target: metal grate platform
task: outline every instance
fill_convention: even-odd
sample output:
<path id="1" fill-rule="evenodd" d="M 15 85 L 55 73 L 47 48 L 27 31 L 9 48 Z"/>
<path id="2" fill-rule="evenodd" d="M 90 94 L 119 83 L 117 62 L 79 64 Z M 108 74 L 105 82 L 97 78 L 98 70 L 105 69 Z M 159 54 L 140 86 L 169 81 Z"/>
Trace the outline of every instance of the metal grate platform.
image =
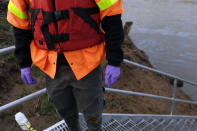
<path id="1" fill-rule="evenodd" d="M 103 114 L 103 123 L 102 128 L 103 126 L 103 131 L 196 131 L 197 129 L 197 117 L 183 116 L 179 116 L 159 115 L 154 115 L 126 114 L 110 114 L 106 113 L 108 114 Z M 64 120 L 63 120 L 48 128 L 43 131 L 69 131 L 67 126 Z M 83 131 L 87 131 L 87 127 L 82 114 L 80 114 L 80 123 L 82 130 Z"/>

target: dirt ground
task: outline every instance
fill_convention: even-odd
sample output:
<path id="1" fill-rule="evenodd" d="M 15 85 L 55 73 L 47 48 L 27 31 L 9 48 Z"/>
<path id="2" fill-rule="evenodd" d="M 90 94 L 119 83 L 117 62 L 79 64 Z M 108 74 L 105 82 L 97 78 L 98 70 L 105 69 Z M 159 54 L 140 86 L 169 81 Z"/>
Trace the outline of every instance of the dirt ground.
<path id="1" fill-rule="evenodd" d="M 127 90 L 152 94 L 171 97 L 172 95 L 172 85 L 169 79 L 160 75 L 132 66 L 125 64 L 121 64 L 121 75 L 118 81 L 112 88 Z M 34 127 L 38 130 L 42 130 L 50 126 L 56 122 L 60 120 L 60 119 L 53 109 L 51 111 L 51 105 L 47 104 L 47 100 L 46 96 L 41 96 L 35 99 L 34 99 L 7 111 L 0 113 L 0 131 L 21 131 L 14 119 L 14 114 L 20 111 L 24 113 L 30 121 Z M 28 86 L 23 83 L 20 78 L 20 73 L 18 67 L 12 54 L 0 56 L 0 106 L 1 106 L 15 100 L 34 92 L 43 88 L 45 88 L 45 81 L 43 75 L 37 75 L 36 71 L 33 76 L 37 76 L 38 82 L 37 84 L 32 86 Z M 170 112 L 171 102 L 163 100 L 155 99 L 139 96 L 127 95 L 123 95 L 111 93 L 106 93 L 106 106 L 104 112 L 111 113 L 120 113 L 143 114 L 169 114 Z M 149 62 L 148 57 L 144 52 L 136 48 L 131 39 L 126 35 L 123 45 L 124 54 L 124 58 L 147 66 L 152 67 L 151 63 Z M 197 107 L 189 104 L 183 104 L 177 103 L 175 107 L 175 114 L 177 115 L 181 114 L 188 115 L 197 115 Z M 177 98 L 190 100 L 191 99 L 178 88 L 176 96 Z M 103 62 L 103 68 L 105 69 L 106 62 Z M 125 34 L 129 33 L 125 29 Z M 0 31 L 1 34 L 1 28 Z"/>

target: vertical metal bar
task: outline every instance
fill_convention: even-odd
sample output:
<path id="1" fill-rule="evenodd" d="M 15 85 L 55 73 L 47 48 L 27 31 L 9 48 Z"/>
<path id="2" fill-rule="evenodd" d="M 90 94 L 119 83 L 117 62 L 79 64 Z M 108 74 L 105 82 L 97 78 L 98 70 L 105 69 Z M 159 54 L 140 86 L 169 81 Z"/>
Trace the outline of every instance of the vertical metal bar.
<path id="1" fill-rule="evenodd" d="M 171 114 L 169 115 L 173 115 L 174 114 L 175 102 L 176 93 L 177 83 L 177 79 L 174 79 L 173 86 L 173 94 L 172 99 L 171 110 Z"/>

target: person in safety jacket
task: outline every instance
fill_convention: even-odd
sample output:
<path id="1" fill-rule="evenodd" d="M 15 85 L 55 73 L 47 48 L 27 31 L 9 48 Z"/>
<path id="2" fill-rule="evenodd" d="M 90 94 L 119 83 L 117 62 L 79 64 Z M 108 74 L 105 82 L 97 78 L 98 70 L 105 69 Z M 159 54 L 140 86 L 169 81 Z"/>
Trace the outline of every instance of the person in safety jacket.
<path id="1" fill-rule="evenodd" d="M 123 13 L 122 0 L 10 0 L 8 6 L 7 20 L 12 25 L 15 38 L 15 55 L 20 66 L 21 70 L 21 77 L 25 84 L 36 84 L 37 80 L 31 76 L 31 67 L 32 63 L 41 69 L 46 75 L 46 86 L 49 99 L 52 102 L 60 116 L 64 119 L 71 131 L 78 131 L 80 130 L 78 118 L 78 112 L 83 112 L 89 131 L 101 131 L 102 114 L 104 105 L 104 90 L 102 84 L 102 79 L 103 81 L 101 63 L 106 55 L 106 57 L 108 64 L 105 71 L 105 84 L 109 87 L 116 82 L 120 74 L 120 65 L 123 60 L 123 52 L 121 48 L 121 44 L 124 38 L 121 15 Z"/>

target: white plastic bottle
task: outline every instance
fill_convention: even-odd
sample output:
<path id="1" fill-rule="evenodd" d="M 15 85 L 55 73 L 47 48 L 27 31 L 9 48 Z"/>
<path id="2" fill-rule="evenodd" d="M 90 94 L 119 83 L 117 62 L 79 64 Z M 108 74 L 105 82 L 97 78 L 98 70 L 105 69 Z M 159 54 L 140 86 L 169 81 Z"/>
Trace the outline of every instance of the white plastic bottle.
<path id="1" fill-rule="evenodd" d="M 21 129 L 25 131 L 29 131 L 28 127 L 32 126 L 31 125 L 30 123 L 24 114 L 20 112 L 19 111 L 16 115 L 15 113 L 15 119 L 20 127 L 21 127 Z"/>

